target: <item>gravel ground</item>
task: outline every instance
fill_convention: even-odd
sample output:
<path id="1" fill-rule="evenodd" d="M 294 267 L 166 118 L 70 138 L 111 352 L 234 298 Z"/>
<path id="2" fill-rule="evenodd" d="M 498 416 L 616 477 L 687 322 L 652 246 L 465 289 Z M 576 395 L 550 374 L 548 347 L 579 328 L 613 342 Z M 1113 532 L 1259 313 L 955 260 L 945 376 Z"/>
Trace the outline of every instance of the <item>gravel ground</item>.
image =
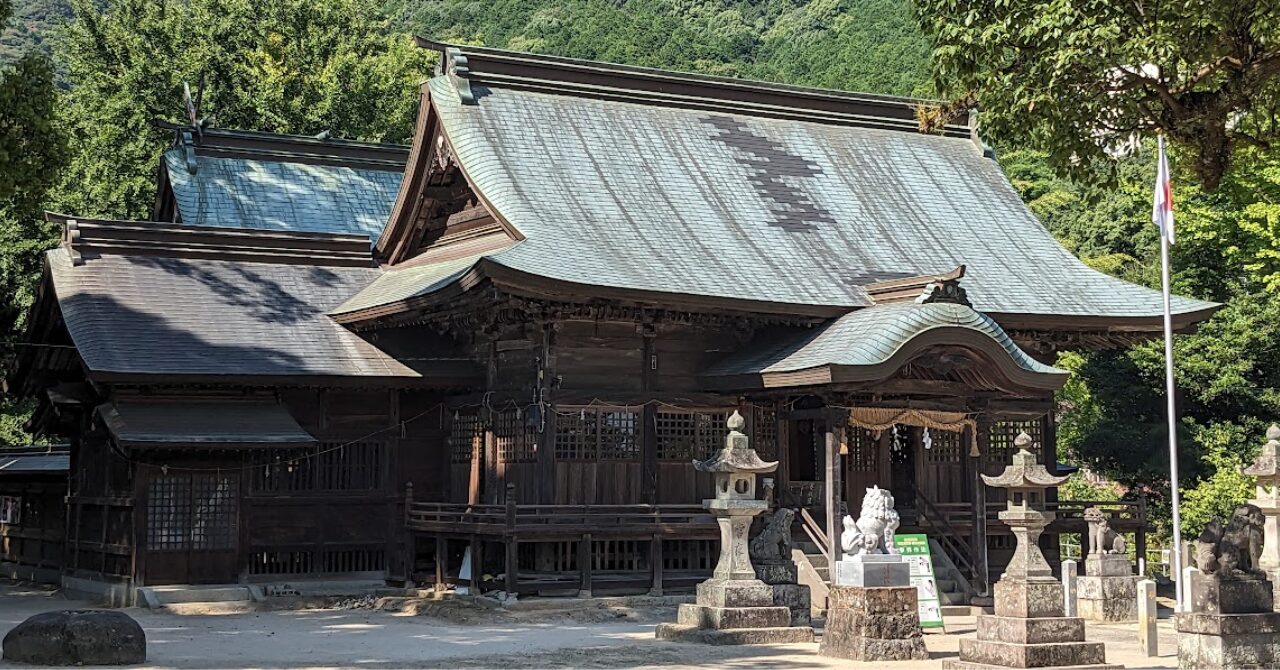
<path id="1" fill-rule="evenodd" d="M 674 619 L 674 608 L 595 608 L 569 614 L 548 612 L 494 612 L 459 603 L 380 602 L 381 610 L 368 603 L 344 603 L 342 608 L 275 609 L 268 611 L 175 614 L 134 608 L 125 610 L 144 627 L 148 640 L 149 668 L 692 668 L 712 666 L 719 668 L 938 668 L 942 659 L 956 657 L 960 637 L 974 634 L 972 617 L 949 618 L 946 633 L 926 633 L 926 643 L 933 657 L 930 661 L 864 664 L 818 657 L 816 644 L 745 647 L 718 647 L 660 642 L 653 638 L 653 626 L 660 621 Z M 1162 653 L 1152 660 L 1138 654 L 1135 627 L 1118 625 L 1090 626 L 1089 639 L 1107 642 L 1107 660 L 1131 668 L 1175 668 L 1175 635 L 1169 619 L 1160 620 Z M 0 634 L 37 612 L 83 606 L 54 592 L 22 585 L 0 584 Z M 29 666 L 0 663 L 3 668 Z"/>

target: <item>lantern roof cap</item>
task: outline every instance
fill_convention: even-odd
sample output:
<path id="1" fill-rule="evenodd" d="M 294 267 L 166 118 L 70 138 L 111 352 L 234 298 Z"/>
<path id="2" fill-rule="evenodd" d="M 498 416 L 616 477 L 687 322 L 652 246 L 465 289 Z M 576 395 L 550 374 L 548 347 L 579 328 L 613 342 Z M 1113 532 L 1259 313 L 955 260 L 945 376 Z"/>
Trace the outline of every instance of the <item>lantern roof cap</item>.
<path id="1" fill-rule="evenodd" d="M 1253 463 L 1243 469 L 1242 473 L 1246 475 L 1266 477 L 1275 477 L 1280 476 L 1280 470 L 1277 456 L 1280 451 L 1280 425 L 1272 424 L 1266 432 L 1266 440 L 1258 457 L 1254 459 Z"/>
<path id="2" fill-rule="evenodd" d="M 1051 475 L 1028 448 L 1033 443 L 1027 432 L 1021 432 L 1013 443 L 1019 449 L 1013 458 L 1013 463 L 1007 466 L 1002 473 L 996 476 L 981 475 L 983 480 L 988 486 L 1002 488 L 1040 488 L 1056 486 L 1066 481 L 1070 475 L 1059 476 Z"/>
<path id="3" fill-rule="evenodd" d="M 695 460 L 693 464 L 696 470 L 704 472 L 729 472 L 762 473 L 772 472 L 778 468 L 778 461 L 768 462 L 762 460 L 750 445 L 747 436 L 741 432 L 746 420 L 735 410 L 727 421 L 729 433 L 721 450 L 703 462 Z"/>

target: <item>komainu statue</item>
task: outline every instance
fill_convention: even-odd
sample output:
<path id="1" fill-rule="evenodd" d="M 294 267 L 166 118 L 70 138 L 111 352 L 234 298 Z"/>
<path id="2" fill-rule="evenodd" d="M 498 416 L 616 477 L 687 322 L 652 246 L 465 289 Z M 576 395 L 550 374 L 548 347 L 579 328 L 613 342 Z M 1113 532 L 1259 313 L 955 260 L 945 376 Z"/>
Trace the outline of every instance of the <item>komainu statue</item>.
<path id="1" fill-rule="evenodd" d="M 1105 554 L 1125 554 L 1126 548 L 1126 543 L 1123 537 L 1110 528 L 1107 516 L 1100 507 L 1090 507 L 1085 510 L 1084 517 L 1089 526 L 1089 546 L 1088 555 Z"/>
<path id="2" fill-rule="evenodd" d="M 1204 575 L 1216 575 L 1222 579 L 1258 578 L 1264 576 L 1259 564 L 1263 546 L 1265 518 L 1260 508 L 1247 503 L 1236 508 L 1225 528 L 1217 518 L 1209 522 L 1196 543 L 1196 564 Z"/>
<path id="3" fill-rule="evenodd" d="M 840 538 L 844 559 L 863 554 L 897 554 L 892 538 L 900 523 L 900 518 L 894 508 L 894 500 L 889 491 L 874 486 L 867 489 L 861 507 L 860 514 L 856 522 L 851 517 L 846 515 L 843 520 L 843 532 Z"/>
<path id="4" fill-rule="evenodd" d="M 772 563 L 784 563 L 792 561 L 792 554 L 791 531 L 795 514 L 794 510 L 785 507 L 777 509 L 764 525 L 762 530 L 749 542 L 749 554 L 753 564 Z"/>

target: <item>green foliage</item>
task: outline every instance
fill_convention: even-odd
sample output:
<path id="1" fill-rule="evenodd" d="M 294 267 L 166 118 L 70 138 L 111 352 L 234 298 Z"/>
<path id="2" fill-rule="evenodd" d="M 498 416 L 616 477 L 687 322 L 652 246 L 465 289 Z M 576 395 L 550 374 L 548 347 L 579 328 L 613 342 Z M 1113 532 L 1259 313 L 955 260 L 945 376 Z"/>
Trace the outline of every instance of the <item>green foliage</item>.
<path id="1" fill-rule="evenodd" d="M 431 54 L 413 46 L 408 36 L 392 32 L 389 23 L 369 0 L 133 0 L 73 0 L 75 19 L 56 50 L 73 89 L 65 99 L 67 124 L 76 148 L 54 200 L 57 207 L 86 216 L 147 218 L 154 195 L 156 161 L 173 134 L 152 124 L 157 119 L 186 122 L 182 94 L 184 81 L 195 91 L 202 79 L 206 85 L 200 113 L 215 115 L 217 126 L 299 134 L 331 130 L 335 137 L 383 141 L 406 141 L 411 137 L 419 83 L 430 70 Z"/>
<path id="2" fill-rule="evenodd" d="M 662 68 L 852 90 L 904 95 L 922 92 L 928 80 L 928 42 L 914 24 L 906 0 L 764 0 L 753 2 L 721 0 L 630 0 L 624 3 L 601 0 L 441 0 L 434 2 L 398 0 L 392 4 L 401 21 L 415 33 L 447 41 Z"/>
<path id="3" fill-rule="evenodd" d="M 987 3 L 956 0 L 915 0 L 917 15 L 925 32 L 934 38 L 933 60 L 935 80 L 940 90 L 965 108 L 976 103 L 983 111 L 983 126 L 992 137 L 1024 147 L 1044 150 L 1053 166 L 1081 177 L 1091 176 L 1091 162 L 1107 159 L 1106 150 L 1128 142 L 1133 134 L 1161 129 L 1192 152 L 1194 171 L 1209 190 L 1215 189 L 1228 169 L 1232 153 L 1241 147 L 1280 139 L 1275 113 L 1280 93 L 1280 4 L 1223 0 L 1153 4 L 1140 2 L 1032 0 Z"/>
<path id="4" fill-rule="evenodd" d="M 70 15 L 70 10 L 66 0 L 19 0 L 13 3 L 13 11 L 5 27 L 0 32 L 0 64 L 11 64 L 33 51 L 47 55 L 50 50 L 50 38 L 57 26 L 61 25 Z"/>
<path id="5" fill-rule="evenodd" d="M 6 354 L 11 353 L 11 342 L 25 325 L 24 316 L 32 300 L 33 279 L 40 269 L 40 252 L 51 244 L 51 235 L 41 216 L 41 204 L 66 159 L 66 142 L 54 119 L 58 96 L 54 83 L 52 67 L 44 55 L 32 51 L 23 55 L 10 65 L 0 67 L 0 296 L 0 325 L 7 334 L 1 347 Z M 26 412 L 9 398 L 0 400 L 0 444 L 27 442 L 30 438 L 20 428 Z M 9 3 L 0 3 L 0 17 L 8 17 Z"/>
<path id="6" fill-rule="evenodd" d="M 1253 478 L 1240 474 L 1240 468 L 1247 464 L 1258 449 L 1241 451 L 1241 445 L 1261 444 L 1257 434 L 1249 434 L 1238 426 L 1227 424 L 1214 424 L 1201 428 L 1196 440 L 1207 447 L 1203 457 L 1207 471 L 1212 473 L 1196 486 L 1183 491 L 1182 504 L 1180 508 L 1183 538 L 1192 539 L 1198 536 L 1208 522 L 1213 518 L 1228 519 L 1235 507 L 1245 502 L 1253 493 Z"/>
<path id="7" fill-rule="evenodd" d="M 1059 487 L 1059 498 L 1063 500 L 1090 501 L 1115 501 L 1120 499 L 1119 491 L 1113 486 L 1090 483 L 1080 471 L 1072 474 L 1064 484 Z"/>

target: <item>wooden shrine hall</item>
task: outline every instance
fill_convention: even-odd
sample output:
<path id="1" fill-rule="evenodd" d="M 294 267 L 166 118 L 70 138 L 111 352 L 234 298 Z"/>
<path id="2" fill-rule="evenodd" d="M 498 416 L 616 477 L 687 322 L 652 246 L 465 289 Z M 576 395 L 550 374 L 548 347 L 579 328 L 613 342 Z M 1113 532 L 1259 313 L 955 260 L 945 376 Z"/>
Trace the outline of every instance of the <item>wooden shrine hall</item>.
<path id="1" fill-rule="evenodd" d="M 424 84 L 412 148 L 208 128 L 174 127 L 175 143 L 162 155 L 153 221 L 109 221 L 50 214 L 65 229 L 61 246 L 49 251 L 25 346 L 9 368 L 7 391 L 37 400 L 32 429 L 72 444 L 63 579 L 115 588 L 174 583 L 256 583 L 339 578 L 550 594 L 653 593 L 690 587 L 711 572 L 718 534 L 701 507 L 711 480 L 690 466 L 722 445 L 728 413 L 742 411 L 755 450 L 782 464 L 763 494 L 800 512 L 794 534 L 815 566 L 833 550 L 827 537 L 872 484 L 892 490 L 907 532 L 927 532 L 972 593 L 982 593 L 1014 547 L 978 475 L 1001 471 L 1025 431 L 1052 472 L 1057 468 L 1052 399 L 1068 375 L 1052 365 L 1059 351 L 1127 346 L 1161 332 L 1161 294 L 1091 270 L 1059 245 L 1028 210 L 970 124 L 926 135 L 917 131 L 916 101 L 644 69 L 419 40 L 440 54 L 438 72 Z M 1175 329 L 1190 329 L 1218 306 L 1175 297 Z M 1082 501 L 1054 501 L 1060 519 L 1049 532 L 1082 532 Z M 1110 507 L 1118 530 L 1146 531 L 1140 502 Z"/>

